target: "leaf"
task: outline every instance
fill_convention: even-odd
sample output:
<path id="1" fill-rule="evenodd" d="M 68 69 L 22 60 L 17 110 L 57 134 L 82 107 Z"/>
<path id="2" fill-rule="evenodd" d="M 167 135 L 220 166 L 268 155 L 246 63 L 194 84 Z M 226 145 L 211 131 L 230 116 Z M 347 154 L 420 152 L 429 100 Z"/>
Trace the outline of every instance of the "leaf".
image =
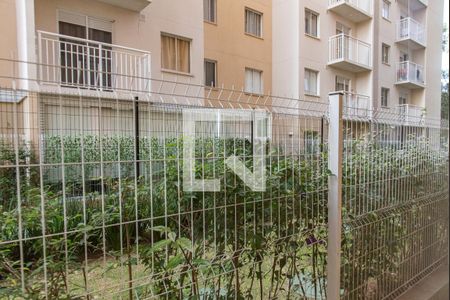
<path id="1" fill-rule="evenodd" d="M 181 264 L 183 263 L 184 259 L 182 255 L 180 254 L 177 255 L 173 257 L 168 260 L 166 268 L 170 270 L 175 268 Z"/>
<path id="2" fill-rule="evenodd" d="M 168 235 L 169 239 L 174 242 L 176 241 L 176 233 L 172 232 L 169 232 Z"/>
<path id="3" fill-rule="evenodd" d="M 165 239 L 166 240 L 162 240 L 155 243 L 153 245 L 148 251 L 151 253 L 153 253 L 161 250 L 170 245 L 172 242 L 171 240 Z"/>
<path id="4" fill-rule="evenodd" d="M 210 261 L 203 259 L 194 259 L 193 262 L 194 265 L 199 266 L 209 266 L 211 265 Z"/>
<path id="5" fill-rule="evenodd" d="M 177 240 L 177 244 L 181 249 L 186 250 L 190 252 L 192 252 L 192 243 L 189 239 L 185 238 L 180 238 Z"/>

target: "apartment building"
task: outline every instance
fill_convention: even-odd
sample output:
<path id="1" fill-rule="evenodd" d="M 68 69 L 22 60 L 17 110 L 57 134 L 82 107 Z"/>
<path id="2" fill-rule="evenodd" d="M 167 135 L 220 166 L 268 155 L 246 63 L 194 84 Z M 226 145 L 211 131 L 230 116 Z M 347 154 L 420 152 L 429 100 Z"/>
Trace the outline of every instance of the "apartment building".
<path id="1" fill-rule="evenodd" d="M 201 83 L 203 76 L 203 39 L 202 4 L 201 0 L 178 1 L 174 0 L 133 0 L 129 1 L 101 0 L 92 1 L 84 0 L 1 0 L 2 12 L 1 26 L 10 30 L 2 30 L 2 38 L 8 43 L 2 43 L 0 50 L 0 57 L 49 65 L 49 69 L 37 70 L 33 73 L 28 72 L 27 76 L 40 82 L 61 80 L 65 85 L 77 86 L 103 84 L 119 86 L 119 80 L 104 75 L 103 82 L 93 82 L 93 77 L 83 74 L 70 74 L 71 69 L 81 69 L 101 72 L 97 68 L 104 67 L 103 72 L 115 72 L 123 76 L 149 76 L 157 78 L 175 79 Z M 90 52 L 95 54 L 97 60 L 105 59 L 103 63 L 95 64 L 95 58 L 87 57 L 78 57 L 82 51 Z M 52 70 L 61 67 L 65 70 L 54 76 Z M 63 50 L 53 52 L 55 47 Z M 74 47 L 87 44 L 88 47 Z M 122 85 L 124 89 L 129 87 Z"/>
<path id="2" fill-rule="evenodd" d="M 239 90 L 243 89 L 246 94 L 260 95 L 269 93 L 272 89 L 272 0 L 248 0 L 240 1 L 218 0 L 203 0 L 204 20 L 205 86 L 233 88 Z"/>
<path id="3" fill-rule="evenodd" d="M 443 0 L 430 1 L 422 0 L 370 0 L 364 1 L 348 0 L 295 1 L 277 0 L 273 2 L 273 90 L 275 95 L 286 93 L 295 97 L 319 101 L 325 99 L 327 94 L 334 91 L 344 91 L 347 105 L 362 108 L 397 111 L 408 116 L 416 117 L 425 116 L 434 119 L 440 118 L 440 71 Z"/>
<path id="4" fill-rule="evenodd" d="M 133 0 L 127 1 L 103 0 L 0 0 L 0 26 L 2 30 L 2 42 L 0 46 L 0 86 L 4 88 L 14 87 L 28 91 L 14 93 L 6 92 L 0 93 L 0 110 L 4 112 L 0 125 L 2 134 L 7 135 L 17 129 L 28 140 L 36 140 L 31 128 L 53 131 L 57 135 L 83 126 L 84 131 L 98 132 L 101 122 L 104 132 L 113 132 L 112 125 L 132 133 L 133 124 L 132 120 L 133 106 L 132 102 L 121 104 L 119 113 L 113 103 L 105 101 L 99 106 L 98 97 L 114 99 L 119 97 L 123 99 L 148 98 L 151 92 L 161 89 L 160 82 L 151 78 L 202 85 L 203 81 L 204 45 L 202 0 L 179 1 L 175 0 Z M 18 109 L 20 118 L 17 125 L 12 118 L 12 109 Z M 77 94 L 85 97 L 81 108 Z M 58 93 L 65 97 L 55 97 Z"/>

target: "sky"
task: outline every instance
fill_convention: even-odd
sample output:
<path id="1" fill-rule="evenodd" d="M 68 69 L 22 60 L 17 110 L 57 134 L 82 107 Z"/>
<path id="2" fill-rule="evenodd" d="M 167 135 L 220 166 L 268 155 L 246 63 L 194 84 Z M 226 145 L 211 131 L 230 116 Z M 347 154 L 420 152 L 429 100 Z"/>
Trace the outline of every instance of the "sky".
<path id="1" fill-rule="evenodd" d="M 444 14 L 444 23 L 447 24 L 447 28 L 449 28 L 449 0 L 445 0 L 444 3 L 445 3 Z M 443 53 L 442 64 L 442 68 L 448 70 L 449 68 L 449 60 L 448 53 Z"/>

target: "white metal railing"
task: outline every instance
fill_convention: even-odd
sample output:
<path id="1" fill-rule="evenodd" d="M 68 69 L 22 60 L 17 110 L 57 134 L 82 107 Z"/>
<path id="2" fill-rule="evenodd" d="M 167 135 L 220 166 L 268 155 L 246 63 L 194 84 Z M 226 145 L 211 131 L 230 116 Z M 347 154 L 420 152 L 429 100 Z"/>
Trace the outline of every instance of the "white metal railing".
<path id="1" fill-rule="evenodd" d="M 404 61 L 406 62 L 399 62 L 397 65 L 397 81 L 398 83 L 405 82 L 410 82 L 422 85 L 424 85 L 425 82 L 424 77 L 424 67 L 415 63 L 408 61 Z"/>
<path id="2" fill-rule="evenodd" d="M 371 45 L 367 43 L 354 38 L 344 34 L 341 34 L 330 37 L 329 42 L 329 63 L 345 60 L 356 64 L 371 68 Z"/>
<path id="3" fill-rule="evenodd" d="M 100 42 L 42 31 L 38 31 L 38 57 L 39 61 L 38 78 L 40 84 L 54 84 L 62 86 L 75 87 L 108 91 L 139 91 L 146 92 L 150 91 L 150 76 L 151 56 L 149 52 L 122 46 Z"/>
<path id="4" fill-rule="evenodd" d="M 369 15 L 372 15 L 372 0 L 329 0 L 329 7 L 335 6 L 337 5 L 346 3 L 360 10 Z"/>
<path id="5" fill-rule="evenodd" d="M 409 17 L 399 21 L 397 25 L 397 40 L 405 40 L 410 39 L 425 46 L 426 42 L 426 36 L 425 27 L 421 23 Z"/>
<path id="6" fill-rule="evenodd" d="M 358 94 L 349 92 L 343 92 L 344 96 L 343 97 L 343 101 L 344 113 L 345 115 L 361 117 L 370 117 L 370 97 L 368 96 Z"/>
<path id="7" fill-rule="evenodd" d="M 410 122 L 416 122 L 423 121 L 426 115 L 425 109 L 422 107 L 410 104 L 402 104 L 404 105 L 400 105 L 396 108 L 402 120 L 407 123 Z"/>

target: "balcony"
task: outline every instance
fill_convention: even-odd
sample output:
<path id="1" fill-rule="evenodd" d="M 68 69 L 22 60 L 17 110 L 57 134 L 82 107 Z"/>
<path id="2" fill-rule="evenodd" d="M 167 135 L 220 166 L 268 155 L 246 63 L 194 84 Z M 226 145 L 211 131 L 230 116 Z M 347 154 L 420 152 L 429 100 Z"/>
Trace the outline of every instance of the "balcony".
<path id="1" fill-rule="evenodd" d="M 359 72 L 370 71 L 372 67 L 371 49 L 371 45 L 359 40 L 343 34 L 330 37 L 329 42 L 329 52 L 328 65 L 343 70 L 353 72 Z"/>
<path id="2" fill-rule="evenodd" d="M 48 32 L 38 31 L 38 58 L 39 62 L 38 75 L 38 81 L 41 86 L 55 86 L 67 88 L 77 88 L 85 90 L 112 92 L 128 92 L 132 91 L 146 93 L 150 92 L 150 77 L 151 57 L 149 52 L 131 48 L 63 35 Z"/>
<path id="3" fill-rule="evenodd" d="M 122 8 L 137 12 L 140 12 L 151 3 L 151 0 L 125 0 L 127 1 L 121 0 L 97 0 L 97 1 L 105 3 Z"/>
<path id="4" fill-rule="evenodd" d="M 408 61 L 404 62 L 401 62 L 397 64 L 396 70 L 397 74 L 396 85 L 398 85 L 406 88 L 413 89 L 424 88 L 425 84 L 424 77 L 424 67 L 415 63 Z"/>
<path id="5" fill-rule="evenodd" d="M 415 11 L 426 8 L 428 5 L 428 0 L 398 0 L 399 4 L 404 6 L 405 7 L 409 8 L 409 10 L 414 11 Z"/>
<path id="6" fill-rule="evenodd" d="M 422 24 L 415 20 L 411 18 L 406 18 L 399 21 L 397 25 L 397 43 L 401 44 L 408 47 L 413 50 L 421 49 L 426 47 L 426 33 L 425 28 Z"/>
<path id="7" fill-rule="evenodd" d="M 344 106 L 343 112 L 344 118 L 350 119 L 359 118 L 369 118 L 371 114 L 370 113 L 371 107 L 370 98 L 371 97 L 348 92 L 344 92 L 343 101 L 343 108 Z"/>
<path id="8" fill-rule="evenodd" d="M 345 18 L 352 22 L 357 23 L 368 20 L 372 18 L 372 0 L 329 0 L 328 9 Z"/>
<path id="9" fill-rule="evenodd" d="M 403 104 L 405 105 L 400 105 L 396 108 L 401 120 L 404 124 L 408 124 L 415 125 L 421 124 L 424 122 L 426 115 L 425 109 L 422 107 L 410 104 Z"/>

